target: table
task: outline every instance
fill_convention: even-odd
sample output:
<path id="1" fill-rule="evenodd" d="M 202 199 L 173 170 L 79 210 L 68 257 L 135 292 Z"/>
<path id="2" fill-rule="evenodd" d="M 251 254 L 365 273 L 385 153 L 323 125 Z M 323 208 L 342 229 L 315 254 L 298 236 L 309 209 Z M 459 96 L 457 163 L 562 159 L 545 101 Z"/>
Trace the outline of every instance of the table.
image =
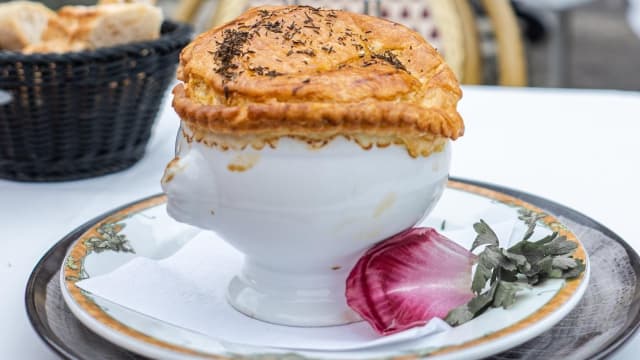
<path id="1" fill-rule="evenodd" d="M 640 153 L 640 143 L 637 139 L 640 128 L 640 93 L 588 90 L 565 90 L 522 88 L 465 87 L 460 109 L 466 124 L 465 136 L 455 142 L 451 175 L 513 187 L 551 199 L 578 210 L 605 224 L 640 251 L 640 226 L 636 224 L 637 207 L 640 202 L 640 167 L 636 158 Z M 23 304 L 24 288 L 29 274 L 40 257 L 60 238 L 89 219 L 122 204 L 160 191 L 159 181 L 165 165 L 172 157 L 178 119 L 167 104 L 157 123 L 145 157 L 133 167 L 120 173 L 88 180 L 60 183 L 28 184 L 0 180 L 0 215 L 2 219 L 0 237 L 0 274 L 2 289 L 0 299 L 0 359 L 55 359 L 56 355 L 40 341 L 28 322 Z M 618 360 L 634 360 L 640 352 L 640 333 L 612 358 Z"/>

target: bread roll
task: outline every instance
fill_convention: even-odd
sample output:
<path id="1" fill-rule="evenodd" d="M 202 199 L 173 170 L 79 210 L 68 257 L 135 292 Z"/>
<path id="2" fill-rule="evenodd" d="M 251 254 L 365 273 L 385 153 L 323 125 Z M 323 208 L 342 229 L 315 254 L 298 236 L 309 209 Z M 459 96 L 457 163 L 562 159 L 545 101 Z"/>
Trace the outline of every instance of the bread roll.
<path id="1" fill-rule="evenodd" d="M 45 41 L 38 43 L 29 45 L 21 50 L 24 54 L 42 53 L 64 53 L 68 52 L 81 51 L 86 49 L 86 44 L 81 42 L 73 42 L 68 39 L 55 39 L 51 40 Z"/>
<path id="2" fill-rule="evenodd" d="M 157 1 L 153 0 L 99 0 L 97 4 L 98 5 L 112 4 L 129 3 L 139 3 L 151 5 L 155 5 Z"/>
<path id="3" fill-rule="evenodd" d="M 91 49 L 141 41 L 152 40 L 158 38 L 163 17 L 160 9 L 150 5 L 138 3 L 122 4 L 110 4 L 87 7 L 83 6 L 68 6 L 61 8 L 58 12 L 59 17 L 71 31 L 71 41 L 75 43 L 85 43 L 87 48 Z"/>
<path id="4" fill-rule="evenodd" d="M 41 42 L 43 35 L 48 27 L 49 22 L 53 23 L 51 30 L 46 36 L 49 38 L 53 38 L 66 35 L 66 30 L 63 25 L 56 20 L 56 13 L 39 3 L 24 1 L 14 1 L 0 4 L 0 49 L 18 51 L 27 46 Z"/>
<path id="5" fill-rule="evenodd" d="M 69 41 L 71 36 L 71 32 L 67 27 L 56 14 L 56 15 L 49 18 L 47 25 L 43 32 L 41 37 L 41 41 L 45 42 L 50 41 Z"/>

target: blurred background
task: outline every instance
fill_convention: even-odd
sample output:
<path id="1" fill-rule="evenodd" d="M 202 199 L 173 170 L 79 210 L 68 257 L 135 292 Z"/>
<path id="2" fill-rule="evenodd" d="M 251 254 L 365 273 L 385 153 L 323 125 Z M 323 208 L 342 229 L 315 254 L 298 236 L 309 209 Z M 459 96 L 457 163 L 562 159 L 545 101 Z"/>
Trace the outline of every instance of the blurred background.
<path id="1" fill-rule="evenodd" d="M 640 90 L 640 1 L 610 0 L 585 1 L 567 10 L 567 38 L 565 53 L 568 69 L 563 87 L 584 88 L 599 88 L 633 90 Z M 524 36 L 529 62 L 530 86 L 544 86 L 548 83 L 550 39 L 557 27 L 553 26 L 554 17 L 538 13 L 543 24 L 547 24 L 544 35 L 540 38 L 533 36 Z M 632 24 L 637 24 L 637 34 L 632 29 Z"/>
<path id="2" fill-rule="evenodd" d="M 520 85 L 542 87 L 590 88 L 640 90 L 640 0 L 466 0 L 472 10 L 480 53 L 482 77 L 465 83 L 500 84 L 500 61 L 497 55 L 500 51 L 496 34 L 496 26 L 487 19 L 487 3 L 508 3 L 517 19 L 518 29 L 501 30 L 504 37 L 512 37 L 519 30 L 521 39 L 525 76 L 508 85 Z M 427 6 L 437 7 L 441 0 L 339 1 L 301 1 L 315 5 L 361 9 L 367 6 L 368 12 L 387 17 L 418 29 L 425 28 L 421 22 L 433 21 L 421 4 L 432 3 Z M 158 4 L 163 8 L 166 16 L 172 18 L 188 18 L 200 32 L 211 25 L 221 9 L 217 0 L 159 0 Z M 46 0 L 46 4 L 54 8 L 67 4 L 88 4 L 92 1 L 80 0 L 72 1 Z M 261 3 L 280 3 L 284 1 L 249 1 L 231 0 L 226 3 L 244 7 Z M 443 30 L 440 39 L 428 39 L 437 43 L 447 37 L 449 24 L 439 24 L 440 28 L 425 35 L 439 35 L 437 30 Z M 460 57 L 453 54 L 456 50 L 445 51 L 445 58 L 454 56 L 453 62 L 460 61 Z M 505 19 L 504 12 L 496 15 L 499 22 Z M 508 41 L 511 48 L 520 46 Z M 507 57 L 513 60 L 514 54 Z"/>

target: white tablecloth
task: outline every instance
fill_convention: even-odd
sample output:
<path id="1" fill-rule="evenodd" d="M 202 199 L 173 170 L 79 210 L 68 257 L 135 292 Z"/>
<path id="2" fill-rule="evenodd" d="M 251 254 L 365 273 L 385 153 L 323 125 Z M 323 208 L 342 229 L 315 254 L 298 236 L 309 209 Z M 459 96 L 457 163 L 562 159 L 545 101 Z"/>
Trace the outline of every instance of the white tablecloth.
<path id="1" fill-rule="evenodd" d="M 487 87 L 466 87 L 460 109 L 465 119 L 466 132 L 464 137 L 455 142 L 451 175 L 494 183 L 526 191 L 561 203 L 586 214 L 607 226 L 640 251 L 640 225 L 636 224 L 640 199 L 640 169 L 638 158 L 640 154 L 640 94 L 623 92 L 534 89 L 507 89 Z M 86 221 L 117 206 L 160 191 L 159 181 L 165 164 L 171 159 L 178 120 L 168 105 L 159 118 L 146 155 L 137 165 L 123 172 L 94 179 L 61 183 L 20 183 L 0 180 L 0 355 L 0 359 L 55 359 L 56 355 L 40 341 L 28 322 L 23 300 L 26 281 L 34 265 L 57 240 Z M 612 358 L 618 360 L 635 360 L 640 352 L 640 336 L 636 335 L 629 344 Z"/>

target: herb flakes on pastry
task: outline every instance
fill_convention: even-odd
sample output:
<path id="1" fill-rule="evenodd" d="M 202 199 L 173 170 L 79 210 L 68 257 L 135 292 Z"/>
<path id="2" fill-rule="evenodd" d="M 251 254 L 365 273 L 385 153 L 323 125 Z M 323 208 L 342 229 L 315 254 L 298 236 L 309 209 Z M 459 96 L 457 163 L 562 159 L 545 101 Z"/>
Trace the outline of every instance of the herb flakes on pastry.
<path id="1" fill-rule="evenodd" d="M 178 76 L 183 82 L 174 89 L 174 107 L 195 139 L 207 144 L 233 148 L 275 146 L 280 137 L 290 137 L 303 140 L 316 146 L 328 143 L 338 135 L 353 140 L 365 148 L 395 144 L 406 146 L 411 157 L 424 156 L 442 149 L 447 139 L 455 139 L 464 134 L 464 125 L 456 109 L 461 92 L 455 76 L 438 52 L 417 33 L 401 25 L 374 17 L 334 10 L 322 10 L 305 6 L 253 8 L 233 21 L 202 34 L 182 51 Z"/>

